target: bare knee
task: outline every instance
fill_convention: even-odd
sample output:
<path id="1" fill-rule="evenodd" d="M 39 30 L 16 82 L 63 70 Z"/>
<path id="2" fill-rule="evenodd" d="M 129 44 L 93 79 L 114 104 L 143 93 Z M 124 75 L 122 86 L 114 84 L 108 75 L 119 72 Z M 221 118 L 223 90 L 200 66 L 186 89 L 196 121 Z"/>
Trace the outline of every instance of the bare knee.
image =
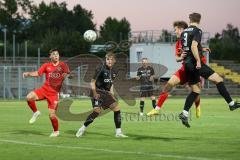
<path id="1" fill-rule="evenodd" d="M 207 79 L 216 84 L 224 81 L 223 80 L 223 79 L 219 74 L 215 73 L 213 74 Z"/>
<path id="2" fill-rule="evenodd" d="M 54 110 L 51 110 L 49 113 L 49 117 L 52 118 L 56 117 L 56 114 Z"/>
<path id="3" fill-rule="evenodd" d="M 151 96 L 151 100 L 155 100 L 155 96 Z"/>
<path id="4" fill-rule="evenodd" d="M 201 89 L 200 84 L 196 84 L 191 86 L 193 92 L 200 94 L 201 93 Z"/>
<path id="5" fill-rule="evenodd" d="M 38 99 L 37 95 L 33 92 L 31 92 L 25 97 L 26 101 L 37 100 Z"/>
<path id="6" fill-rule="evenodd" d="M 172 76 L 164 87 L 163 91 L 166 92 L 170 92 L 174 86 L 175 86 L 180 83 L 180 79 L 179 81 L 178 77 L 174 76 Z"/>
<path id="7" fill-rule="evenodd" d="M 94 107 L 93 111 L 99 113 L 101 112 L 101 108 L 99 107 Z"/>
<path id="8" fill-rule="evenodd" d="M 119 105 L 116 105 L 112 107 L 111 106 L 111 110 L 115 112 L 120 110 L 120 109 Z"/>

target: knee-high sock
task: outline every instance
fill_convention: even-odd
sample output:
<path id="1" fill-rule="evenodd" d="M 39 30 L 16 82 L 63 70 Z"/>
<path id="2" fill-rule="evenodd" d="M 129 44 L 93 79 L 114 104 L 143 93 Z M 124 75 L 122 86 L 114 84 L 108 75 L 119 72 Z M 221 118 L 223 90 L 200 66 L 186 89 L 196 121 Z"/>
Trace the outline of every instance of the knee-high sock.
<path id="1" fill-rule="evenodd" d="M 191 92 L 186 99 L 184 107 L 184 110 L 188 112 L 190 109 L 193 103 L 199 94 L 195 92 Z"/>
<path id="2" fill-rule="evenodd" d="M 168 92 L 162 92 L 159 96 L 157 104 L 157 105 L 160 109 L 167 98 L 169 94 Z"/>
<path id="3" fill-rule="evenodd" d="M 144 106 L 144 101 L 140 101 L 140 112 L 143 112 Z"/>
<path id="4" fill-rule="evenodd" d="M 156 99 L 152 100 L 152 107 L 155 108 L 156 106 L 156 100 L 154 100 Z"/>
<path id="5" fill-rule="evenodd" d="M 198 108 L 196 107 L 200 106 L 200 96 L 199 96 L 195 99 L 194 103 L 195 101 L 195 107 Z"/>
<path id="6" fill-rule="evenodd" d="M 115 111 L 114 113 L 114 117 L 115 127 L 117 128 L 121 128 L 121 112 L 119 111 Z"/>
<path id="7" fill-rule="evenodd" d="M 26 102 L 28 103 L 28 105 L 33 112 L 35 113 L 37 110 L 36 104 L 35 101 L 31 100 L 30 100 Z"/>
<path id="8" fill-rule="evenodd" d="M 233 101 L 232 100 L 232 99 L 223 82 L 218 83 L 216 84 L 218 91 L 220 94 L 225 100 L 228 104 Z"/>
<path id="9" fill-rule="evenodd" d="M 58 122 L 58 120 L 56 116 L 52 116 L 54 117 L 50 117 L 50 118 L 54 131 L 58 131 L 59 128 L 57 127 L 59 127 Z"/>
<path id="10" fill-rule="evenodd" d="M 98 117 L 99 113 L 97 112 L 92 112 L 87 118 L 84 124 L 85 128 L 86 127 L 93 122 L 96 117 Z"/>

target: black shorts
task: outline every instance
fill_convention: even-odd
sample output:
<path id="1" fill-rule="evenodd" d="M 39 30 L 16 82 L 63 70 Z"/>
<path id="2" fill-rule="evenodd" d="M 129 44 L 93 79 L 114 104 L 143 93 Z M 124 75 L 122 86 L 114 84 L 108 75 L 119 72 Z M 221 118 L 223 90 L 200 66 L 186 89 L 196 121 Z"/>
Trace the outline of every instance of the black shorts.
<path id="1" fill-rule="evenodd" d="M 109 108 L 110 106 L 111 105 L 116 102 L 118 101 L 113 97 L 113 95 L 107 91 L 99 90 L 97 90 L 97 92 L 100 96 L 100 98 L 98 99 L 93 98 L 93 94 L 91 93 L 90 97 L 91 96 L 92 105 L 93 109 L 95 107 L 102 107 L 104 110 Z"/>
<path id="2" fill-rule="evenodd" d="M 203 63 L 200 65 L 202 65 L 200 69 L 199 68 L 199 72 L 200 76 L 207 80 L 211 75 L 215 73 L 215 71 L 210 68 L 210 67 Z"/>
<path id="3" fill-rule="evenodd" d="M 185 63 L 185 68 L 186 76 L 188 80 L 189 85 L 193 85 L 199 83 L 200 81 L 200 76 L 199 71 L 200 70 L 196 69 L 196 63 Z"/>
<path id="4" fill-rule="evenodd" d="M 140 97 L 149 97 L 153 96 L 153 86 L 152 85 L 150 86 L 141 86 L 140 93 Z"/>
<path id="5" fill-rule="evenodd" d="M 153 91 L 141 91 L 140 93 L 140 97 L 149 97 L 153 96 Z"/>

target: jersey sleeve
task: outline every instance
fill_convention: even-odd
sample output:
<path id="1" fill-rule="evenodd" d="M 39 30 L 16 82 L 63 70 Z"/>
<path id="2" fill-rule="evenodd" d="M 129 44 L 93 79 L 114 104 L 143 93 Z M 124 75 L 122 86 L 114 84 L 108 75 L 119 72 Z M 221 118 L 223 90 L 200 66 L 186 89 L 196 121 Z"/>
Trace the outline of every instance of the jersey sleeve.
<path id="1" fill-rule="evenodd" d="M 63 70 L 63 73 L 69 74 L 70 72 L 70 70 L 67 64 L 63 62 L 61 66 Z"/>
<path id="2" fill-rule="evenodd" d="M 193 34 L 193 40 L 194 40 L 200 44 L 201 44 L 202 31 L 199 29 L 197 29 Z"/>
<path id="3" fill-rule="evenodd" d="M 96 67 L 95 72 L 93 78 L 94 80 L 98 80 L 97 79 L 100 75 L 102 71 L 103 65 L 100 65 Z"/>
<path id="4" fill-rule="evenodd" d="M 140 67 L 137 72 L 137 76 L 141 76 L 141 72 Z"/>
<path id="5" fill-rule="evenodd" d="M 39 76 L 40 76 L 44 75 L 42 74 L 46 72 L 47 63 L 43 64 L 38 70 L 38 72 Z"/>
<path id="6" fill-rule="evenodd" d="M 182 47 L 182 42 L 180 38 L 176 43 L 175 48 L 175 55 L 178 56 L 180 55 L 179 49 L 183 48 Z"/>

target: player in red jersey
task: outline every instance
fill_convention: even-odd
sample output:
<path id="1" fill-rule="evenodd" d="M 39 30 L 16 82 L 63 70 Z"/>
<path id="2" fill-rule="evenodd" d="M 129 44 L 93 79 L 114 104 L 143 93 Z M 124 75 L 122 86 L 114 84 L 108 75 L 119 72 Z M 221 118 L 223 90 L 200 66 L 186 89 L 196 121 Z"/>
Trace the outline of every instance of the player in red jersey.
<path id="1" fill-rule="evenodd" d="M 149 116 L 157 114 L 159 114 L 158 110 L 161 108 L 164 102 L 167 98 L 169 94 L 173 87 L 179 84 L 182 85 L 186 84 L 188 81 L 188 80 L 185 73 L 184 64 L 182 64 L 181 68 L 172 75 L 172 76 L 164 87 L 163 92 L 159 95 L 157 106 L 151 111 L 147 114 Z M 176 60 L 177 62 L 181 62 L 184 58 L 186 55 L 182 50 L 182 44 L 181 39 L 178 39 L 176 43 L 175 50 L 176 48 L 175 54 Z M 177 21 L 173 24 L 177 38 L 179 38 L 184 29 L 188 27 L 187 23 L 183 21 Z M 200 96 L 198 96 L 195 101 L 196 111 L 196 117 L 199 118 L 200 116 Z M 207 48 L 203 48 L 203 51 L 211 51 Z M 204 59 L 206 57 L 202 56 L 202 61 L 206 62 Z"/>
<path id="2" fill-rule="evenodd" d="M 43 75 L 45 72 L 45 77 L 46 79 L 44 84 L 39 88 L 32 91 L 26 96 L 26 100 L 28 104 L 28 105 L 33 112 L 33 116 L 32 117 L 29 121 L 30 124 L 33 124 L 41 114 L 38 110 L 36 106 L 35 101 L 42 100 L 46 99 L 48 104 L 49 114 L 50 119 L 54 130 L 51 134 L 50 137 L 56 137 L 59 135 L 58 124 L 58 120 L 56 114 L 57 106 L 59 99 L 59 93 L 61 89 L 63 81 L 69 72 L 69 69 L 67 65 L 63 62 L 59 61 L 59 51 L 56 49 L 54 49 L 49 52 L 50 56 L 51 62 L 44 63 L 39 69 L 38 71 L 28 72 L 24 72 L 23 75 L 24 78 L 29 77 L 39 77 Z"/>
<path id="3" fill-rule="evenodd" d="M 223 78 L 216 73 L 216 72 L 206 65 L 205 66 L 206 60 L 206 58 L 200 52 L 201 56 L 202 66 L 200 70 L 199 69 L 200 76 L 216 84 L 219 94 L 223 97 L 229 106 L 229 109 L 232 111 L 238 108 L 240 108 L 240 103 L 237 101 L 233 101 L 223 82 Z M 182 67 L 173 75 L 165 86 L 162 93 L 160 95 L 158 99 L 157 106 L 151 111 L 147 114 L 149 116 L 157 114 L 159 114 L 159 111 L 167 98 L 169 94 L 169 93 L 173 87 L 179 84 L 183 84 L 187 82 L 188 81 L 186 78 L 185 72 L 183 67 Z M 175 33 L 178 35 L 176 36 L 181 35 L 182 31 L 183 33 L 183 28 L 187 27 L 187 23 L 182 21 L 178 22 L 180 21 L 174 23 Z M 180 55 L 175 57 L 178 62 L 182 61 L 186 55 L 182 52 L 181 46 L 181 42 L 179 40 L 176 44 L 176 55 Z M 210 53 L 211 52 L 209 48 L 202 48 L 202 51 L 208 52 Z M 199 108 L 197 107 L 196 114 L 197 117 L 201 116 L 200 115 Z M 199 96 L 195 101 L 196 106 L 197 106 L 199 105 L 196 103 L 200 103 L 200 99 L 199 101 L 198 100 Z"/>

